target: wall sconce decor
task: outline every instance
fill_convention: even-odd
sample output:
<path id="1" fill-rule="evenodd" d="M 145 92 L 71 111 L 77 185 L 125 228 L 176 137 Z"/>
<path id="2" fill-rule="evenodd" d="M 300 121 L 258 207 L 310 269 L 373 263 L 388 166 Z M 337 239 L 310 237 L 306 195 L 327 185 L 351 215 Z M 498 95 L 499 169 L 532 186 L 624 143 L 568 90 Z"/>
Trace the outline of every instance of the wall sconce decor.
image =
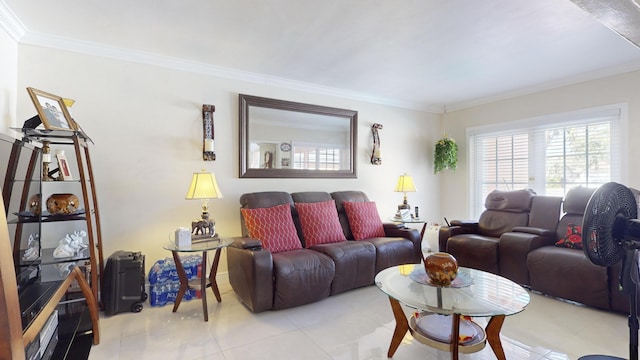
<path id="1" fill-rule="evenodd" d="M 403 203 L 398 206 L 398 210 L 409 209 L 411 208 L 407 201 L 407 197 L 406 192 L 415 192 L 417 191 L 413 180 L 411 176 L 405 173 L 399 177 L 398 181 L 394 190 L 396 192 L 400 192 L 404 193 Z"/>
<path id="2" fill-rule="evenodd" d="M 382 163 L 380 145 L 381 147 L 378 130 L 382 130 L 383 126 L 382 124 L 374 123 L 372 127 L 373 141 L 373 148 L 371 158 L 371 163 L 375 165 L 381 165 Z"/>
<path id="3" fill-rule="evenodd" d="M 216 157 L 214 147 L 214 123 L 213 114 L 215 111 L 215 105 L 209 105 L 205 104 L 202 106 L 203 124 L 203 159 L 206 161 L 211 161 L 216 160 Z"/>

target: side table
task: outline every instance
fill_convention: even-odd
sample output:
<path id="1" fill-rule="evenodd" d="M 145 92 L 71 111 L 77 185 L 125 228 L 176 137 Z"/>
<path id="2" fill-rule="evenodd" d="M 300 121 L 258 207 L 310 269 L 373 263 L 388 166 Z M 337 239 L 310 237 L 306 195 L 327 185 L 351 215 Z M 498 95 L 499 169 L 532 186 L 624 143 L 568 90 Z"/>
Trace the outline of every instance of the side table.
<path id="1" fill-rule="evenodd" d="M 426 220 L 419 219 L 417 218 L 413 218 L 410 220 L 401 220 L 403 219 L 399 217 L 395 217 L 390 219 L 392 222 L 396 223 L 400 223 L 404 226 L 406 226 L 406 224 L 423 224 L 422 228 L 420 232 L 420 240 L 424 239 L 424 235 L 428 224 Z"/>
<path id="2" fill-rule="evenodd" d="M 420 219 L 416 218 L 411 218 L 411 220 L 403 220 L 402 218 L 398 217 L 394 217 L 389 220 L 395 223 L 400 223 L 404 225 L 409 224 L 423 224 L 421 231 L 421 238 L 423 237 L 427 226 L 427 221 L 425 220 Z"/>
<path id="3" fill-rule="evenodd" d="M 232 243 L 232 239 L 216 238 L 210 240 L 200 240 L 191 244 L 189 247 L 180 247 L 172 242 L 166 243 L 163 248 L 172 252 L 173 257 L 180 283 L 180 286 L 172 312 L 176 312 L 186 291 L 190 288 L 199 288 L 201 291 L 201 295 L 204 317 L 204 321 L 208 321 L 208 310 L 206 296 L 206 288 L 210 286 L 218 302 L 222 302 L 216 280 L 217 270 L 222 249 L 228 246 Z M 202 252 L 202 273 L 199 279 L 189 281 L 179 256 L 179 252 Z M 208 277 L 206 276 L 207 252 L 215 250 L 214 260 L 209 273 Z"/>

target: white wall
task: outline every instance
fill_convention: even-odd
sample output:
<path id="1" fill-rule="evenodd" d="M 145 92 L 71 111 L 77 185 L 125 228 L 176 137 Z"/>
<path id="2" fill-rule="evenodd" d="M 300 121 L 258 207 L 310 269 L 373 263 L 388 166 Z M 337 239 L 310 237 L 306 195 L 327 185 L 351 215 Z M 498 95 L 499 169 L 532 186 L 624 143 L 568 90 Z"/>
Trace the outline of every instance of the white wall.
<path id="1" fill-rule="evenodd" d="M 450 219 L 466 219 L 469 215 L 469 174 L 468 149 L 466 145 L 466 130 L 471 127 L 533 118 L 545 115 L 568 112 L 611 104 L 628 103 L 627 130 L 623 129 L 621 141 L 623 145 L 627 145 L 622 163 L 624 169 L 622 183 L 631 187 L 640 188 L 640 169 L 637 165 L 637 158 L 640 153 L 640 92 L 637 87 L 640 82 L 640 71 L 636 71 L 537 93 L 496 102 L 445 114 L 444 119 L 444 126 L 449 134 L 459 141 L 460 149 L 458 169 L 455 173 L 447 173 L 442 179 L 442 213 Z"/>
<path id="2" fill-rule="evenodd" d="M 18 47 L 16 42 L 4 31 L 0 31 L 0 58 L 0 132 L 15 135 L 9 129 L 16 117 L 16 106 L 17 76 L 18 68 L 17 64 L 18 54 Z"/>
<path id="3" fill-rule="evenodd" d="M 239 198 L 242 193 L 267 190 L 308 191 L 362 190 L 377 203 L 382 219 L 391 218 L 403 195 L 392 192 L 398 177 L 404 171 L 414 176 L 419 192 L 409 194 L 410 205 L 421 207 L 421 217 L 440 219 L 439 177 L 433 175 L 432 155 L 435 142 L 441 135 L 440 117 L 433 114 L 290 90 L 273 86 L 212 77 L 206 75 L 20 44 L 18 53 L 17 116 L 14 123 L 20 123 L 36 113 L 24 87 L 29 86 L 76 100 L 71 114 L 95 142 L 91 152 L 100 209 L 105 257 L 117 250 L 142 251 L 147 257 L 147 268 L 156 260 L 171 255 L 161 247 L 173 229 L 179 226 L 188 226 L 200 213 L 200 202 L 184 200 L 193 172 L 204 168 L 215 173 L 225 198 L 210 201 L 210 211 L 217 224 L 217 231 L 223 236 L 240 236 Z M 238 97 L 240 93 L 355 110 L 359 112 L 357 167 L 358 179 L 239 179 L 239 144 Z M 201 161 L 202 133 L 201 104 L 215 104 L 216 161 L 208 162 Z M 372 144 L 371 126 L 374 122 L 385 125 L 381 133 L 383 166 L 371 165 L 369 161 Z M 226 271 L 226 264 L 221 264 L 220 272 Z"/>

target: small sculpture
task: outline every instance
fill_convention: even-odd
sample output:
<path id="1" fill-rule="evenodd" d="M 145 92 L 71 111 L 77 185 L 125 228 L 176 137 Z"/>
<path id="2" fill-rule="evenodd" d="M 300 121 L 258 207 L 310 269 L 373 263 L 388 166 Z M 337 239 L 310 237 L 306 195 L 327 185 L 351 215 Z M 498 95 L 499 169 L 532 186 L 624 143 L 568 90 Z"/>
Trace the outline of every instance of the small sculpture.
<path id="1" fill-rule="evenodd" d="M 32 234 L 29 236 L 28 243 L 28 247 L 25 251 L 23 255 L 23 260 L 26 261 L 32 261 L 37 260 L 40 256 L 40 252 L 39 239 L 39 234 Z"/>
<path id="2" fill-rule="evenodd" d="M 33 194 L 35 195 L 31 196 L 28 203 L 30 212 L 35 216 L 39 216 L 41 212 L 41 195 L 39 194 Z"/>
<path id="3" fill-rule="evenodd" d="M 215 222 L 210 219 L 199 219 L 192 222 L 192 234 L 195 235 L 211 236 L 212 238 L 215 234 Z"/>
<path id="4" fill-rule="evenodd" d="M 68 263 L 64 263 L 54 264 L 55 267 L 59 273 L 60 278 L 63 279 L 67 277 L 71 272 L 75 268 L 76 264 L 75 262 L 72 262 Z"/>
<path id="5" fill-rule="evenodd" d="M 63 238 L 59 241 L 59 243 L 55 250 L 54 248 L 53 255 L 54 258 L 63 258 L 76 256 L 79 252 L 87 247 L 83 239 L 88 235 L 84 230 L 81 231 L 77 231 L 72 234 L 68 234 Z"/>

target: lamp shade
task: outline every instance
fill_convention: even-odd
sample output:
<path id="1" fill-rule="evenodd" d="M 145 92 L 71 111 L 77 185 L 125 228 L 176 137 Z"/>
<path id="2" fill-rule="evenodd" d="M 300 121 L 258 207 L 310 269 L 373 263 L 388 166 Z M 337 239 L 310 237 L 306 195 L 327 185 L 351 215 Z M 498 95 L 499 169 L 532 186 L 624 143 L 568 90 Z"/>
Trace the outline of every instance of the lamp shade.
<path id="1" fill-rule="evenodd" d="M 207 199 L 222 198 L 223 196 L 219 188 L 214 174 L 203 170 L 201 172 L 195 173 L 193 175 L 191 184 L 185 199 Z"/>
<path id="2" fill-rule="evenodd" d="M 416 190 L 414 182 L 411 176 L 406 174 L 401 175 L 399 178 L 394 191 L 397 192 L 414 192 L 418 191 Z"/>

